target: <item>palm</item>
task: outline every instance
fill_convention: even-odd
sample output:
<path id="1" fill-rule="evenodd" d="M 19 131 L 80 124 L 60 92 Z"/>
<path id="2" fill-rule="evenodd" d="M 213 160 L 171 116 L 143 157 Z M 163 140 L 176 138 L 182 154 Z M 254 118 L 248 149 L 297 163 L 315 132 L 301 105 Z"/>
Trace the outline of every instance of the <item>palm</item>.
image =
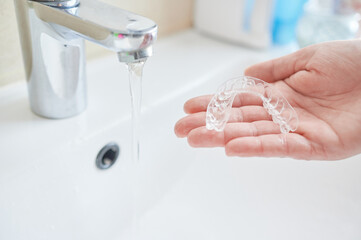
<path id="1" fill-rule="evenodd" d="M 342 153 L 350 150 L 346 147 L 355 143 L 348 141 L 350 134 L 346 129 L 347 125 L 352 126 L 351 132 L 352 131 L 356 130 L 357 122 L 353 122 L 351 116 L 352 113 L 346 112 L 350 105 L 348 103 L 344 105 L 340 105 L 339 101 L 344 96 L 336 94 L 331 96 L 324 95 L 321 91 L 318 98 L 316 92 L 309 93 L 305 92 L 297 92 L 300 94 L 295 94 L 295 90 L 290 83 L 289 85 L 285 82 L 280 82 L 276 84 L 276 88 L 282 87 L 283 93 L 297 112 L 299 117 L 299 128 L 293 133 L 298 134 L 308 141 L 310 148 L 309 157 L 319 159 L 341 158 L 344 157 Z M 285 90 L 288 86 L 289 90 Z M 347 91 L 345 91 L 345 95 L 347 95 Z M 312 85 L 311 80 L 309 85 Z"/>
<path id="2" fill-rule="evenodd" d="M 360 152 L 361 141 L 360 137 L 361 131 L 361 80 L 358 76 L 358 72 L 361 67 L 359 49 L 357 41 L 321 44 L 314 46 L 285 57 L 253 66 L 246 71 L 246 75 L 254 76 L 269 82 L 282 93 L 295 109 L 299 117 L 299 128 L 293 133 L 281 135 L 277 126 L 272 122 L 270 117 L 261 106 L 260 100 L 256 100 L 251 96 L 240 96 L 242 101 L 235 100 L 230 121 L 227 125 L 224 132 L 220 133 L 206 130 L 204 126 L 205 110 L 210 97 L 199 97 L 188 101 L 185 105 L 185 111 L 191 114 L 179 121 L 176 126 L 176 132 L 178 136 L 183 137 L 187 136 L 190 144 L 196 147 L 211 147 L 222 146 L 226 148 L 226 154 L 240 156 L 287 156 L 305 159 L 337 159 L 346 157 Z M 245 118 L 239 118 L 240 110 Z"/>

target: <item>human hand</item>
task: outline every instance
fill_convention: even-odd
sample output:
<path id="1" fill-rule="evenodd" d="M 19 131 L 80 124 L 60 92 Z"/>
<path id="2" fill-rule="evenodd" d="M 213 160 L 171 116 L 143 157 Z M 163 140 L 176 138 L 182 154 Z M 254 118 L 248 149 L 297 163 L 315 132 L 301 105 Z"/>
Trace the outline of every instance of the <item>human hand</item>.
<path id="1" fill-rule="evenodd" d="M 273 123 L 271 118 L 262 106 L 262 99 L 250 94 L 240 94 L 235 98 L 230 118 L 223 132 L 210 131 L 206 129 L 205 124 L 207 105 L 213 96 L 202 96 L 191 99 L 185 103 L 184 110 L 188 115 L 177 122 L 175 126 L 175 132 L 178 137 L 187 137 L 190 145 L 194 147 L 224 147 L 227 155 L 244 157 L 248 156 L 279 157 L 289 157 L 301 159 L 323 159 L 328 160 L 345 158 L 361 152 L 361 40 L 349 40 L 324 43 L 307 47 L 289 55 L 252 66 L 245 70 L 245 75 L 255 77 L 268 82 L 282 94 L 294 108 L 299 118 L 299 126 L 295 132 L 282 135 L 277 125 Z"/>

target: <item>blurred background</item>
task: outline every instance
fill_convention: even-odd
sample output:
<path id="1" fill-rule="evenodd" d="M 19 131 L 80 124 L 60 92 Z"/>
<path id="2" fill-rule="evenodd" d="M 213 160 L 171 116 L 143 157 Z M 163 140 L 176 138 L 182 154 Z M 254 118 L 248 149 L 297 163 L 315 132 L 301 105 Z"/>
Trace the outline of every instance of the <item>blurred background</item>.
<path id="1" fill-rule="evenodd" d="M 245 47 L 259 48 L 266 50 L 275 45 L 285 45 L 295 43 L 302 47 L 315 43 L 324 41 L 355 38 L 359 37 L 359 11 L 361 4 L 361 0 L 245 0 L 111 0 L 99 0 L 101 1 L 145 16 L 155 21 L 159 26 L 159 38 L 193 27 L 208 36 Z M 24 75 L 13 0 L 0 1 L 0 30 L 1 34 L 0 45 L 0 86 L 24 79 Z M 91 59 L 101 56 L 110 52 L 94 44 L 87 42 L 87 58 Z"/>

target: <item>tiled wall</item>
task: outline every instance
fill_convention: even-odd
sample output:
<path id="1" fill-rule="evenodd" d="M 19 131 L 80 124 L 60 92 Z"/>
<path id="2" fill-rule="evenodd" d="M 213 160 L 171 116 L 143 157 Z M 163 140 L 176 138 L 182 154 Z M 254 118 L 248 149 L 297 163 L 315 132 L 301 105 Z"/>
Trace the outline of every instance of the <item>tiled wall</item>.
<path id="1" fill-rule="evenodd" d="M 159 37 L 187 28 L 189 28 L 192 24 L 193 0 L 107 0 L 99 0 L 101 1 L 142 15 L 152 19 L 159 25 Z M 24 74 L 18 34 L 13 0 L 0 0 L 0 82 L 0 86 L 16 81 L 24 79 Z M 91 43 L 87 43 L 87 54 L 88 58 L 94 58 L 110 52 Z"/>

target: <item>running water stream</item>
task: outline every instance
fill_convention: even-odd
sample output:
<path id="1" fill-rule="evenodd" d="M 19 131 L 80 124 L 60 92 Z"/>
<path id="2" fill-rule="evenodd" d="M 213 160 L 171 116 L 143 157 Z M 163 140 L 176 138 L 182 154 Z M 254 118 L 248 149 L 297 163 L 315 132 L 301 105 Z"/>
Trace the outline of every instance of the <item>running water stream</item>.
<path id="1" fill-rule="evenodd" d="M 140 113 L 141 109 L 142 89 L 142 80 L 143 68 L 146 58 L 138 61 L 129 63 L 127 65 L 129 73 L 129 80 L 131 100 L 132 122 L 132 129 L 131 152 L 131 159 L 133 171 L 132 176 L 132 199 L 133 206 L 132 233 L 132 240 L 139 240 L 139 218 L 138 203 L 139 189 L 138 185 L 139 169 L 139 161 L 140 157 L 139 155 L 140 123 Z"/>
<path id="2" fill-rule="evenodd" d="M 132 159 L 135 163 L 139 161 L 139 135 L 140 113 L 141 108 L 142 90 L 142 77 L 143 67 L 146 59 L 135 62 L 127 63 L 129 74 L 129 80 L 131 100 L 132 106 L 131 105 L 132 117 Z"/>

